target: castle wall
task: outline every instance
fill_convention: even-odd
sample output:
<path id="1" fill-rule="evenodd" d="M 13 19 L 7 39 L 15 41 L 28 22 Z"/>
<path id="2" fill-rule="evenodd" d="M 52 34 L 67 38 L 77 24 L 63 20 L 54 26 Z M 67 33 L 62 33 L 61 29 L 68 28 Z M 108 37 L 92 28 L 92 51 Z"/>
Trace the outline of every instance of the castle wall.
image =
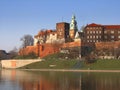
<path id="1" fill-rule="evenodd" d="M 81 45 L 81 43 L 79 42 L 72 42 L 68 43 L 60 44 L 55 43 L 51 44 L 45 44 L 33 46 L 28 46 L 25 48 L 20 50 L 19 54 L 22 55 L 26 55 L 32 52 L 33 52 L 37 55 L 38 55 L 42 58 L 48 55 L 59 52 L 60 50 L 60 48 L 72 47 L 76 47 Z"/>
<path id="2" fill-rule="evenodd" d="M 81 42 L 79 41 L 75 42 L 64 43 L 62 46 L 62 48 L 70 47 L 74 47 L 81 46 Z"/>
<path id="3" fill-rule="evenodd" d="M 115 41 L 117 42 L 99 42 L 95 43 L 96 48 L 97 50 L 106 49 L 104 48 L 109 49 L 116 48 L 120 48 L 120 41 Z"/>
<path id="4" fill-rule="evenodd" d="M 32 46 L 28 46 L 25 48 L 20 50 L 19 54 L 22 55 L 26 55 L 32 52 L 33 52 L 38 56 L 42 58 L 50 54 L 52 54 L 58 52 L 59 52 L 60 48 L 59 44 L 44 44 L 40 45 Z"/>
<path id="5" fill-rule="evenodd" d="M 33 46 L 28 46 L 25 48 L 21 50 L 20 51 L 20 55 L 24 55 L 22 54 L 26 55 L 30 53 L 31 52 L 37 53 L 35 54 L 38 55 L 39 53 L 40 58 L 42 58 L 48 55 L 56 53 L 60 51 L 60 48 L 63 48 L 70 47 L 68 48 L 72 47 L 89 46 L 94 47 L 98 50 L 104 49 L 104 48 L 108 49 L 113 48 L 119 48 L 120 46 L 120 42 L 119 41 L 117 42 L 118 41 L 114 42 L 98 42 L 94 44 L 86 43 L 82 43 L 79 41 L 75 42 L 71 42 L 62 44 L 52 43 L 54 44 L 45 44 Z"/>

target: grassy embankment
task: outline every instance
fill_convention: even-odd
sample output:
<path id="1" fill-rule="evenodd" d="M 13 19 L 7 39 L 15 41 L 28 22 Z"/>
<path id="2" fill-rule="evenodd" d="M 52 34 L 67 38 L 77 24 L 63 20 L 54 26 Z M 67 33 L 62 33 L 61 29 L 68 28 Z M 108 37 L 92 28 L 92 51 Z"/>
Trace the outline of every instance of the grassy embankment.
<path id="1" fill-rule="evenodd" d="M 84 63 L 81 69 L 85 69 L 98 70 L 120 70 L 120 60 L 116 60 L 112 59 L 109 60 L 106 59 L 102 60 L 98 60 L 94 63 L 90 64 L 86 64 Z"/>
<path id="2" fill-rule="evenodd" d="M 22 69 L 72 69 L 73 67 L 78 61 L 74 59 L 63 59 L 59 58 L 60 56 L 59 55 L 61 54 L 53 54 L 55 55 L 50 55 L 44 58 L 43 61 L 38 62 L 27 65 L 23 67 L 20 68 Z"/>
<path id="3" fill-rule="evenodd" d="M 59 54 L 55 54 L 53 55 L 52 55 L 45 57 L 43 61 L 30 64 L 26 66 L 22 67 L 22 69 L 78 69 L 89 70 L 87 69 L 96 70 L 120 70 L 120 60 L 97 60 L 95 63 L 87 64 L 83 61 L 81 61 L 73 59 L 63 59 L 59 57 Z"/>

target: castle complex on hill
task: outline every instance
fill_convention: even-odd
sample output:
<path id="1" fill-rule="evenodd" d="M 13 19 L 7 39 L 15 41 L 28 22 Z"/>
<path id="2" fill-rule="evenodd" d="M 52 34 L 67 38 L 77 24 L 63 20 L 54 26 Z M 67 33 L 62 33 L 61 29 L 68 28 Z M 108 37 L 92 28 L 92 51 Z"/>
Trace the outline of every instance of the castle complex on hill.
<path id="1" fill-rule="evenodd" d="M 115 47 L 116 48 L 120 48 L 120 25 L 106 25 L 96 24 L 94 23 L 86 25 L 83 29 L 82 27 L 82 31 L 79 31 L 77 25 L 76 17 L 73 14 L 71 22 L 69 23 L 64 22 L 56 23 L 56 30 L 47 30 L 39 31 L 37 35 L 34 36 L 34 46 L 28 46 L 19 52 L 22 52 L 19 54 L 29 54 L 31 52 L 35 52 L 39 57 L 43 57 L 60 51 L 61 48 L 72 47 L 89 46 L 91 45 L 91 47 L 96 46 L 94 47 L 99 49 L 104 48 L 111 48 Z M 58 44 L 62 46 L 60 46 L 56 45 Z"/>
<path id="2" fill-rule="evenodd" d="M 56 24 L 56 30 L 48 30 L 40 31 L 36 36 L 35 34 L 34 41 L 34 45 L 38 44 L 37 43 L 41 44 L 48 43 L 64 43 L 73 41 L 80 40 L 79 35 L 80 32 L 78 32 L 77 23 L 75 16 L 73 14 L 72 19 L 70 24 L 65 22 L 61 22 Z"/>
<path id="3" fill-rule="evenodd" d="M 81 39 L 82 38 L 84 42 L 90 43 L 103 42 L 109 42 L 120 41 L 120 25 L 106 25 L 96 24 L 94 23 L 86 25 L 82 31 L 78 31 L 77 22 L 75 17 L 73 14 L 72 19 L 70 24 L 65 22 L 61 22 L 56 24 L 56 30 L 48 30 L 40 31 L 36 36 L 35 34 L 34 41 L 34 45 L 35 45 L 39 42 L 40 44 L 49 43 L 65 43 L 69 42 L 80 41 Z"/>

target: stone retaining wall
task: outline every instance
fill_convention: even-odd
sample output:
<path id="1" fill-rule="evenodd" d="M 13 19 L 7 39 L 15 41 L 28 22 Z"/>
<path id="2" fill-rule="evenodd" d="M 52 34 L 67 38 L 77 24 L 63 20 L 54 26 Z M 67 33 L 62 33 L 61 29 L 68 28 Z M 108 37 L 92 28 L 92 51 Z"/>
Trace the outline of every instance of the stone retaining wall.
<path id="1" fill-rule="evenodd" d="M 1 60 L 1 64 L 2 68 L 18 68 L 26 65 L 32 63 L 41 61 L 41 59 L 30 59 L 28 60 Z"/>

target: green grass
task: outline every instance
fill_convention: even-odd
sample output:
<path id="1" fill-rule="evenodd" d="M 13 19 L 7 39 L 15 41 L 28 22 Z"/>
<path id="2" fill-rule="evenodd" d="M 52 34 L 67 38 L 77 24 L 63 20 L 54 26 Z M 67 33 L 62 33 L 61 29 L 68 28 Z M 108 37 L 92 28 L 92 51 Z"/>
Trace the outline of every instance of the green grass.
<path id="1" fill-rule="evenodd" d="M 98 60 L 94 63 L 90 64 L 86 64 L 84 63 L 82 64 L 82 68 L 80 69 L 86 69 L 99 70 L 120 70 L 120 60 L 111 60 L 113 59 L 109 60 L 103 59 L 105 60 Z"/>
<path id="2" fill-rule="evenodd" d="M 74 68 L 78 61 L 76 60 L 58 60 L 52 59 L 54 60 L 45 60 L 43 61 L 30 64 L 23 67 L 20 68 L 22 69 L 76 69 Z M 75 68 L 78 69 L 89 70 L 87 69 L 96 70 L 120 70 L 120 60 L 98 60 L 94 63 L 90 64 L 86 64 L 83 62 L 81 62 L 81 68 Z"/>
<path id="3" fill-rule="evenodd" d="M 34 63 L 27 65 L 23 67 L 20 68 L 22 69 L 72 69 L 72 67 L 78 62 L 75 60 L 45 60 L 43 61 Z"/>
<path id="4" fill-rule="evenodd" d="M 72 59 L 65 59 L 65 54 L 59 53 L 55 53 L 57 54 L 48 55 L 50 56 L 45 57 L 43 61 L 38 62 L 27 65 L 23 67 L 20 68 L 22 69 L 72 69 L 74 65 L 78 62 L 78 60 Z"/>
<path id="5" fill-rule="evenodd" d="M 23 69 L 78 69 L 89 70 L 87 69 L 96 70 L 120 70 L 120 60 L 105 60 L 107 59 L 101 60 L 96 60 L 96 62 L 94 63 L 87 64 L 83 61 L 79 62 L 80 61 L 73 58 L 74 59 L 65 59 L 66 55 L 65 57 L 65 54 L 58 53 L 56 54 L 50 55 L 46 57 L 45 57 L 43 61 L 30 64 L 20 68 Z"/>

